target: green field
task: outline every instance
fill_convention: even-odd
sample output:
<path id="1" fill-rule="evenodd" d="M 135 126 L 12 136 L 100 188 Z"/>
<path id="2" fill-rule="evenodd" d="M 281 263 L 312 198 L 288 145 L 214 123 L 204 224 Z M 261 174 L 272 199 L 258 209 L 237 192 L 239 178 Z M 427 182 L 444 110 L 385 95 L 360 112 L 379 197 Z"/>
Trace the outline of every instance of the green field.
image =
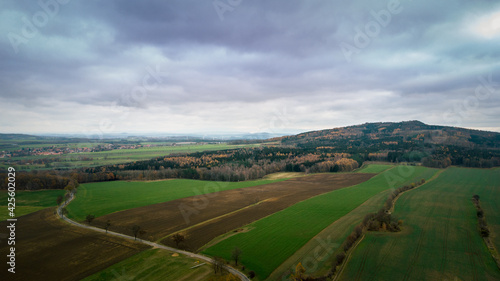
<path id="1" fill-rule="evenodd" d="M 89 214 L 93 214 L 97 217 L 123 210 L 154 204 L 197 195 L 232 189 L 242 188 L 270 183 L 284 180 L 286 179 L 270 180 L 259 180 L 240 182 L 221 182 L 183 179 L 170 179 L 172 180 L 152 181 L 132 181 L 134 182 L 123 181 L 101 182 L 84 184 L 80 185 L 76 198 L 67 208 L 69 217 L 81 221 Z"/>
<path id="2" fill-rule="evenodd" d="M 205 280 L 209 278 L 213 273 L 211 265 L 207 264 L 191 269 L 191 267 L 205 263 L 200 261 L 180 255 L 181 256 L 172 256 L 172 253 L 165 250 L 157 249 L 153 249 L 144 251 L 118 263 L 113 265 L 102 271 L 83 279 L 83 281 L 118 280 L 147 280 L 156 281 L 165 280 L 180 281 Z"/>
<path id="3" fill-rule="evenodd" d="M 370 164 L 358 170 L 355 172 L 362 173 L 380 173 L 392 167 L 394 167 L 394 165 L 378 164 Z"/>
<path id="4" fill-rule="evenodd" d="M 397 202 L 394 216 L 404 220 L 404 227 L 402 233 L 368 233 L 356 249 L 340 280 L 500 280 L 500 273 L 477 230 L 476 211 L 471 201 L 472 195 L 479 194 L 489 225 L 498 229 L 500 206 L 500 169 L 482 169 L 448 168 L 436 179 L 412 191 L 404 193 Z M 497 245 L 500 236 L 496 234 L 495 241 Z"/>
<path id="5" fill-rule="evenodd" d="M 288 208 L 249 225 L 250 231 L 234 235 L 207 249 L 203 253 L 213 256 L 220 256 L 230 261 L 232 248 L 238 247 L 242 250 L 241 261 L 247 268 L 256 272 L 260 280 L 264 279 L 275 269 L 321 231 L 335 221 L 344 216 L 370 198 L 383 191 L 423 178 L 430 179 L 438 170 L 421 167 L 402 167 L 398 166 L 384 172 L 365 182 L 352 187 L 336 190 L 298 203 Z"/>
<path id="6" fill-rule="evenodd" d="M 48 207 L 52 207 L 57 205 L 56 200 L 59 195 L 64 196 L 65 192 L 64 190 L 43 190 L 39 191 L 16 191 L 16 206 L 15 213 L 17 217 L 31 213 Z M 9 218 L 9 214 L 7 208 L 8 196 L 7 191 L 3 190 L 0 193 L 0 209 L 2 210 L 0 213 L 0 222 Z"/>
<path id="7" fill-rule="evenodd" d="M 391 192 L 391 190 L 386 190 L 372 197 L 359 206 L 324 229 L 291 256 L 276 269 L 273 272 L 268 278 L 268 280 L 281 280 L 283 276 L 287 276 L 295 270 L 295 266 L 300 262 L 304 265 L 307 274 L 313 276 L 325 276 L 331 268 L 332 263 L 338 253 L 342 252 L 340 246 L 352 231 L 356 225 L 360 223 L 366 214 L 376 212 L 381 208 Z"/>

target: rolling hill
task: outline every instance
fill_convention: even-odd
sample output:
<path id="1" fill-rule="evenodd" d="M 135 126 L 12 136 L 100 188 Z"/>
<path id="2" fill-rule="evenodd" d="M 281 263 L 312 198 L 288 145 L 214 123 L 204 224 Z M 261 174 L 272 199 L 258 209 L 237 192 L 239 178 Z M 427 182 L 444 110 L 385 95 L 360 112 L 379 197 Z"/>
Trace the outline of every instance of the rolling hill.
<path id="1" fill-rule="evenodd" d="M 427 158 L 427 166 L 438 167 L 445 167 L 451 165 L 459 165 L 471 167 L 488 167 L 500 165 L 500 133 L 445 126 L 428 125 L 418 121 L 406 121 L 404 122 L 380 122 L 316 131 L 307 132 L 296 135 L 283 137 L 279 139 L 282 145 L 305 149 L 314 149 L 321 151 L 347 152 L 351 154 L 360 154 L 363 160 L 381 160 L 395 162 L 419 162 Z"/>

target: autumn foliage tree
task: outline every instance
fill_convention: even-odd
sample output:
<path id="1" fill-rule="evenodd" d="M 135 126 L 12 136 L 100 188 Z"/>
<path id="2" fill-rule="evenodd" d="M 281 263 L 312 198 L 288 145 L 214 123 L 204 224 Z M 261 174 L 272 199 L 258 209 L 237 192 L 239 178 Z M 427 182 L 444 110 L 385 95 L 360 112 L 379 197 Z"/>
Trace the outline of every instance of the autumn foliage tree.
<path id="1" fill-rule="evenodd" d="M 295 281 L 302 281 L 306 279 L 305 270 L 305 269 L 301 263 L 300 261 L 296 266 L 295 271 L 295 273 L 291 275 L 292 280 Z"/>

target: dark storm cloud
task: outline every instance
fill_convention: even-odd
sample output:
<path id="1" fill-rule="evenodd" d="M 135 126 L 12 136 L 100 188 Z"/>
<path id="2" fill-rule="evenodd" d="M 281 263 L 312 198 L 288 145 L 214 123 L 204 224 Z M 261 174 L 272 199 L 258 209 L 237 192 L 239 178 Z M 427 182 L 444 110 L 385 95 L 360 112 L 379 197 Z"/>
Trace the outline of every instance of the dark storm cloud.
<path id="1" fill-rule="evenodd" d="M 419 119 L 430 123 L 447 124 L 441 113 L 470 97 L 481 83 L 477 77 L 491 75 L 495 92 L 473 109 L 480 115 L 469 123 L 475 126 L 494 127 L 498 119 L 500 80 L 499 56 L 500 20 L 500 5 L 493 1 L 348 1 L 180 1 L 70 1 L 42 0 L 43 5 L 26 1 L 3 1 L 0 14 L 0 79 L 2 104 L 10 107 L 2 114 L 16 115 L 20 130 L 35 130 L 29 125 L 34 109 L 56 125 L 46 131 L 62 131 L 64 126 L 56 120 L 67 107 L 75 107 L 74 116 L 68 111 L 67 121 L 76 120 L 80 127 L 91 126 L 98 120 L 113 118 L 115 125 L 152 131 L 158 128 L 156 116 L 166 119 L 190 119 L 196 113 L 203 124 L 175 122 L 186 128 L 218 128 L 223 126 L 250 130 L 267 126 L 262 118 L 273 119 L 277 107 L 286 106 L 290 128 L 322 128 L 368 121 Z M 133 113 L 148 122 L 140 126 L 128 119 Z M 241 107 L 238 116 L 230 115 L 228 107 Z M 37 29 L 28 36 L 22 32 L 30 31 L 27 21 Z M 47 21 L 40 24 L 42 14 L 47 13 Z M 220 120 L 230 120 L 234 123 L 225 124 Z M 313 118 L 312 112 L 323 118 Z M 234 124 L 239 122 L 246 124 L 239 127 Z"/>

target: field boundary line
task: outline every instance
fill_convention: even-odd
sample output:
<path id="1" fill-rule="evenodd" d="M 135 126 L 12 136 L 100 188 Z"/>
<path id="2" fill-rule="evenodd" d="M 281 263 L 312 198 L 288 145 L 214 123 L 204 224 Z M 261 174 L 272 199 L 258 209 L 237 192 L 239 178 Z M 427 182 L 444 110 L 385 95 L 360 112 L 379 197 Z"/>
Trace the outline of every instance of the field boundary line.
<path id="1" fill-rule="evenodd" d="M 65 201 L 64 203 L 57 207 L 57 211 L 56 213 L 57 217 L 67 222 L 68 223 L 81 228 L 88 229 L 103 233 L 108 234 L 141 243 L 157 248 L 184 255 L 192 258 L 199 259 L 203 260 L 211 264 L 213 259 L 207 256 L 186 251 L 181 250 L 166 246 L 153 242 L 134 237 L 120 233 L 105 230 L 100 228 L 84 225 L 63 216 L 62 209 L 68 205 L 75 197 L 73 192 L 71 192 L 69 200 Z M 237 276 L 244 281 L 251 281 L 245 274 L 230 266 L 225 264 L 224 267 L 227 271 Z"/>

